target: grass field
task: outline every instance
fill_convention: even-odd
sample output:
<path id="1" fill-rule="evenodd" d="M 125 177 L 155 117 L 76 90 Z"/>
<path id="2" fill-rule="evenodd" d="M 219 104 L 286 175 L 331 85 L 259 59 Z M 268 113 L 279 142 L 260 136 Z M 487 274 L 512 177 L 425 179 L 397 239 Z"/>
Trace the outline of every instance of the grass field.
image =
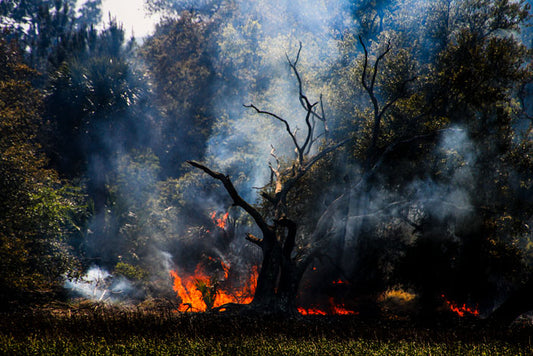
<path id="1" fill-rule="evenodd" d="M 517 325 L 507 329 L 488 329 L 468 322 L 458 321 L 448 322 L 444 325 L 424 325 L 406 321 L 364 321 L 354 316 L 311 316 L 289 319 L 246 317 L 233 317 L 205 314 L 190 315 L 178 314 L 170 311 L 148 312 L 139 310 L 99 308 L 95 309 L 21 312 L 0 315 L 0 355 L 300 355 L 533 355 L 533 328 L 529 325 Z"/>

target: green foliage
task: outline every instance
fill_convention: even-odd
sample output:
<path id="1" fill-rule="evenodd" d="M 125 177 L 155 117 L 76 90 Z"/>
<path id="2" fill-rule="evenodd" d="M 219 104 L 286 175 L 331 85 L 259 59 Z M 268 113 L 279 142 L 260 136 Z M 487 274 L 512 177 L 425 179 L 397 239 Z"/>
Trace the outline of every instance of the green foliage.
<path id="1" fill-rule="evenodd" d="M 14 301 L 26 302 L 35 298 L 40 293 L 49 292 L 61 285 L 64 274 L 72 270 L 75 263 L 65 242 L 71 237 L 80 236 L 80 227 L 83 222 L 83 197 L 78 191 L 61 182 L 55 171 L 46 169 L 46 159 L 35 139 L 41 124 L 39 112 L 42 96 L 37 90 L 33 88 L 30 81 L 35 73 L 22 63 L 22 59 L 14 44 L 0 40 L 0 190 L 0 265 L 0 297 L 3 307 L 9 308 Z"/>
<path id="2" fill-rule="evenodd" d="M 218 283 L 213 279 L 207 280 L 201 280 L 199 279 L 195 281 L 195 286 L 197 290 L 201 292 L 203 302 L 204 302 L 208 311 L 212 309 L 217 295 L 217 291 Z"/>
<path id="3" fill-rule="evenodd" d="M 77 0 L 56 0 L 52 1 L 46 0 L 29 1 L 19 0 L 3 1 L 0 7 L 0 14 L 4 20 L 0 24 L 6 27 L 11 31 L 10 38 L 16 38 L 20 43 L 31 66 L 45 72 L 49 71 L 50 65 L 54 66 L 54 58 L 56 53 L 70 37 L 73 32 L 86 27 L 97 25 L 101 19 L 101 0 L 94 0 L 84 1 L 80 4 Z M 79 17 L 76 11 L 79 4 Z"/>
<path id="4" fill-rule="evenodd" d="M 62 174 L 72 177 L 81 177 L 86 171 L 92 157 L 96 156 L 105 161 L 120 146 L 134 145 L 137 129 L 143 130 L 142 120 L 133 121 L 138 118 L 134 106 L 142 96 L 142 88 L 128 60 L 134 43 L 124 44 L 124 30 L 113 20 L 106 29 L 99 31 L 92 28 L 73 31 L 56 52 L 56 66 L 48 78 L 45 117 L 51 122 L 50 134 L 56 137 L 47 140 L 47 151 L 52 153 L 52 162 Z M 114 136 L 114 146 L 104 150 L 107 138 Z"/>
<path id="5" fill-rule="evenodd" d="M 529 15 L 525 2 L 495 1 L 434 2 L 430 3 L 410 2 L 368 2 L 376 9 L 356 15 L 361 17 L 363 40 L 369 51 L 368 64 L 373 66 L 377 58 L 388 50 L 380 63 L 375 89 L 379 107 L 390 106 L 383 116 L 376 157 L 385 151 L 384 164 L 379 167 L 376 180 L 369 182 L 368 190 L 357 198 L 359 203 L 386 207 L 389 202 L 394 206 L 391 216 L 381 214 L 364 218 L 355 255 L 359 261 L 352 272 L 355 288 L 364 289 L 364 276 L 370 277 L 372 284 L 398 282 L 396 278 L 387 281 L 386 274 L 379 277 L 381 269 L 386 270 L 387 263 L 381 262 L 368 269 L 377 260 L 390 261 L 390 248 L 397 249 L 396 262 L 390 265 L 404 284 L 416 285 L 421 296 L 432 295 L 425 306 L 435 309 L 443 292 L 463 301 L 473 300 L 490 303 L 487 297 L 522 283 L 527 278 L 529 267 L 524 265 L 524 253 L 518 248 L 529 240 L 528 222 L 533 214 L 532 206 L 523 200 L 531 196 L 531 186 L 519 167 L 529 161 L 523 145 L 532 138 L 522 139 L 519 129 L 524 108 L 517 89 L 531 78 L 530 57 L 526 44 L 520 41 L 517 34 Z M 374 118 L 370 98 L 361 83 L 364 59 L 357 34 L 346 33 L 340 44 L 341 56 L 335 65 L 328 97 L 336 109 L 337 126 L 333 128 L 333 135 L 340 137 L 348 131 L 355 138 L 348 152 L 354 165 L 363 165 L 368 156 Z M 471 213 L 443 217 L 446 205 L 430 203 L 431 199 L 447 200 L 446 193 L 440 197 L 439 186 L 450 190 L 459 189 L 470 205 Z M 456 145 L 445 152 L 440 152 L 444 136 L 437 133 L 450 128 L 464 130 L 468 138 L 467 146 Z M 398 211 L 396 204 L 403 200 L 411 202 Z M 521 154 L 521 164 L 516 165 L 516 152 Z M 362 208 L 362 215 L 372 209 Z M 385 231 L 395 231 L 388 238 Z M 454 204 L 462 199 L 453 198 Z"/>
<path id="6" fill-rule="evenodd" d="M 159 24 L 154 35 L 146 40 L 141 49 L 140 54 L 145 62 L 154 92 L 152 105 L 154 110 L 158 115 L 158 121 L 154 123 L 156 129 L 162 134 L 153 150 L 162 161 L 165 175 L 175 176 L 181 162 L 193 158 L 198 159 L 204 155 L 206 143 L 210 135 L 214 119 L 210 109 L 214 106 L 211 86 L 215 73 L 212 64 L 213 31 L 217 24 L 217 20 L 206 20 L 184 11 L 177 20 L 167 20 Z"/>
<path id="7" fill-rule="evenodd" d="M 113 273 L 116 275 L 123 276 L 130 280 L 135 281 L 141 281 L 145 279 L 147 275 L 147 272 L 138 266 L 134 266 L 130 264 L 122 262 L 118 262 L 115 267 Z"/>

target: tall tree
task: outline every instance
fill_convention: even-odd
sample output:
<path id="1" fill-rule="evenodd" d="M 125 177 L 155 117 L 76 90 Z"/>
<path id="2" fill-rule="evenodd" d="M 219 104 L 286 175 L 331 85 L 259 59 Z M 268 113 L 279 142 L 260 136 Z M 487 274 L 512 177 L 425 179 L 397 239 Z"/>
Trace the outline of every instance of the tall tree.
<path id="1" fill-rule="evenodd" d="M 214 120 L 211 110 L 214 104 L 212 84 L 215 78 L 215 72 L 212 61 L 214 40 L 213 33 L 216 27 L 216 20 L 199 18 L 193 13 L 184 11 L 177 20 L 166 20 L 158 26 L 154 35 L 146 40 L 142 47 L 141 52 L 149 73 L 153 90 L 153 109 L 158 117 L 154 127 L 158 133 L 154 150 L 161 160 L 165 175 L 173 175 L 177 173 L 171 162 L 182 162 L 187 158 L 201 159 L 204 155 L 206 146 Z"/>
<path id="2" fill-rule="evenodd" d="M 314 245 L 302 254 L 292 255 L 297 244 L 298 223 L 288 215 L 288 197 L 306 174 L 310 172 L 317 162 L 325 158 L 327 154 L 336 150 L 349 141 L 345 140 L 337 143 L 326 142 L 324 148 L 313 154 L 312 146 L 316 143 L 318 130 L 317 125 L 321 122 L 325 122 L 325 118 L 320 110 L 319 102 L 312 103 L 305 94 L 300 75 L 297 69 L 301 46 L 294 61 L 289 60 L 289 64 L 299 84 L 299 101 L 305 113 L 306 129 L 302 138 L 298 136 L 287 120 L 277 114 L 260 109 L 252 104 L 247 106 L 259 114 L 264 115 L 278 122 L 293 142 L 296 157 L 288 166 L 283 167 L 279 158 L 272 152 L 277 164 L 269 164 L 272 175 L 272 180 L 262 195 L 269 207 L 266 213 L 261 212 L 245 200 L 237 191 L 229 176 L 212 170 L 203 164 L 193 161 L 188 161 L 192 166 L 202 170 L 213 178 L 221 182 L 235 205 L 241 207 L 253 220 L 262 234 L 262 239 L 247 233 L 247 240 L 258 246 L 262 251 L 263 258 L 255 295 L 251 307 L 255 311 L 266 313 L 296 314 L 296 297 L 303 274 L 309 265 L 328 241 L 327 234 L 328 223 L 335 211 L 335 207 L 345 200 L 340 198 L 326 210 L 317 224 L 316 235 L 308 239 Z"/>
<path id="3" fill-rule="evenodd" d="M 23 49 L 26 59 L 32 67 L 36 68 L 43 72 L 48 71 L 50 66 L 49 57 L 54 54 L 58 46 L 70 36 L 72 32 L 83 28 L 97 25 L 101 20 L 101 0 L 91 0 L 78 4 L 78 0 L 40 0 L 36 1 L 16 0 L 3 1 L 0 7 L 0 14 L 3 20 L 1 25 L 10 29 L 10 38 L 17 38 Z M 76 9 L 79 4 L 79 13 L 76 13 Z"/>
<path id="4" fill-rule="evenodd" d="M 46 158 L 36 140 L 36 135 L 42 123 L 40 113 L 42 102 L 42 94 L 32 86 L 31 81 L 37 74 L 24 64 L 15 44 L 1 39 L 0 44 L 0 189 L 1 200 L 0 207 L 0 300 L 3 308 L 10 308 L 15 303 L 26 302 L 38 300 L 61 287 L 65 273 L 72 271 L 74 261 L 66 244 L 70 230 L 80 229 L 75 224 L 78 209 L 82 210 L 79 204 L 80 196 L 73 189 L 69 194 L 69 190 L 59 179 L 56 172 L 45 168 L 47 163 Z"/>

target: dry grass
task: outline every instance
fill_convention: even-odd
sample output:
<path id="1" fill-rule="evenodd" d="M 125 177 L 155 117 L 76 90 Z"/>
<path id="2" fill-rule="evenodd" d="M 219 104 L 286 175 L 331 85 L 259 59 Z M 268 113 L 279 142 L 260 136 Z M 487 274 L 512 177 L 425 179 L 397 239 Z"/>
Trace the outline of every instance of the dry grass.
<path id="1" fill-rule="evenodd" d="M 530 339 L 533 329 L 530 325 L 517 325 L 509 329 L 488 329 L 470 322 L 456 321 L 443 325 L 416 324 L 411 321 L 393 321 L 363 320 L 355 316 L 339 316 L 333 317 L 311 316 L 288 319 L 265 317 L 235 317 L 207 314 L 182 314 L 174 312 L 172 308 L 155 303 L 141 307 L 112 307 L 96 304 L 83 303 L 69 306 L 65 305 L 0 315 L 0 355 L 62 355 L 185 355 L 202 354 L 225 355 L 267 354 L 271 355 L 322 354 L 342 355 L 349 354 L 382 355 L 386 354 L 407 355 L 533 355 L 533 347 Z"/>

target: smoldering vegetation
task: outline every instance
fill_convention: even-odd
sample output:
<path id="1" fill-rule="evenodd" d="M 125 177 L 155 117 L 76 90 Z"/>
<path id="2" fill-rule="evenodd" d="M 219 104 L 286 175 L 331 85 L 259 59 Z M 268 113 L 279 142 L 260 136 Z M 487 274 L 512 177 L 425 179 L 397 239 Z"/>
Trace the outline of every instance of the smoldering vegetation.
<path id="1" fill-rule="evenodd" d="M 274 225 L 274 210 L 265 196 L 275 193 L 274 170 L 288 172 L 280 181 L 287 182 L 298 158 L 294 141 L 302 145 L 311 126 L 314 139 L 309 157 L 344 141 L 310 168 L 288 195 L 285 214 L 299 225 L 291 261 L 319 249 L 300 280 L 296 300 L 301 313 L 337 314 L 342 313 L 371 317 L 432 319 L 456 315 L 461 305 L 485 319 L 511 296 L 528 289 L 531 279 L 532 201 L 531 58 L 532 36 L 528 1 L 303 1 L 147 1 L 147 8 L 163 17 L 153 34 L 141 40 L 126 39 L 121 25 L 112 19 L 100 30 L 85 24 L 98 21 L 97 11 L 91 21 L 68 11 L 75 1 L 44 2 L 41 16 L 32 8 L 1 7 L 6 29 L 4 38 L 18 40 L 22 62 L 41 72 L 32 83 L 42 94 L 39 110 L 39 133 L 30 137 L 49 160 L 42 166 L 57 171 L 56 187 L 69 185 L 76 193 L 67 197 L 59 231 L 39 253 L 46 254 L 57 240 L 62 249 L 57 268 L 39 268 L 31 278 L 51 280 L 43 289 L 66 288 L 63 298 L 81 298 L 104 304 L 139 304 L 154 300 L 178 310 L 201 288 L 199 304 L 226 293 L 235 296 L 248 287 L 263 260 L 261 249 L 245 239 L 247 232 L 260 238 L 261 232 L 250 216 L 236 205 L 218 181 L 185 163 L 192 159 L 230 177 L 240 195 Z M 316 106 L 308 122 L 303 96 Z M 188 295 L 181 293 L 171 270 L 179 275 Z M 25 266 L 25 260 L 12 260 L 13 270 Z M 18 292 L 4 297 L 17 305 Z M 185 280 L 195 281 L 188 289 Z"/>

